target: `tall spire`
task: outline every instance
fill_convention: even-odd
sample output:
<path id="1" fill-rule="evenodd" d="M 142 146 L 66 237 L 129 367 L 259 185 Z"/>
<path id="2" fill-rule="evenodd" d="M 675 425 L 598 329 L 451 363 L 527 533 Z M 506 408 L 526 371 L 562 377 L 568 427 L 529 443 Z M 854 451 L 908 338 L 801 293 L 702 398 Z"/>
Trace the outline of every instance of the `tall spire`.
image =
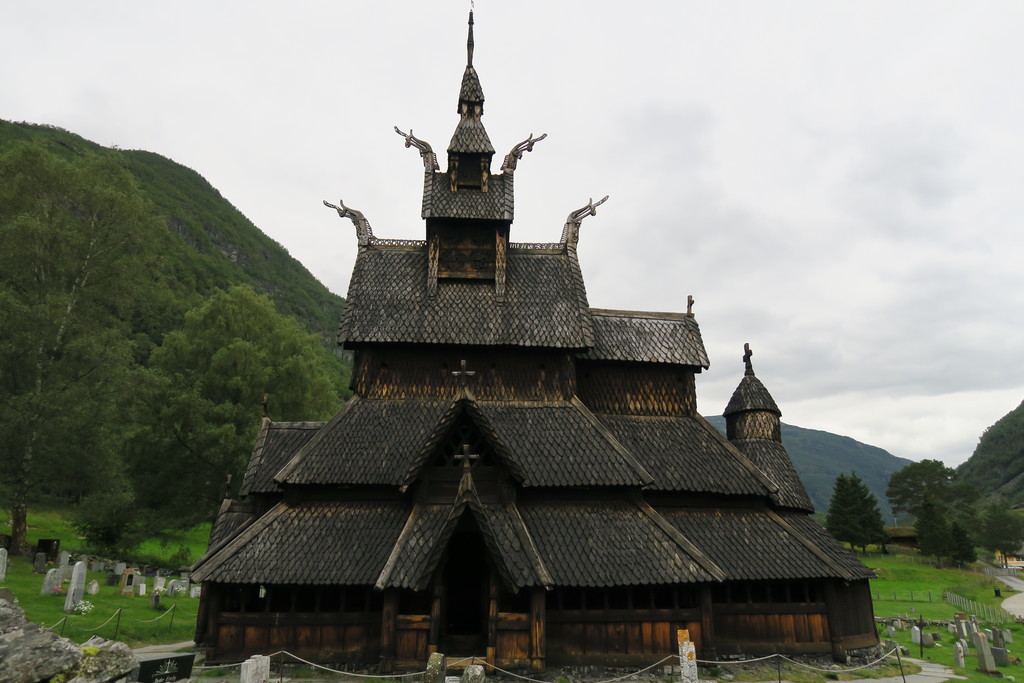
<path id="1" fill-rule="evenodd" d="M 472 67 L 473 63 L 474 44 L 473 27 L 474 23 L 473 10 L 471 9 L 469 14 L 468 27 L 467 54 L 467 66 Z"/>
<path id="2" fill-rule="evenodd" d="M 460 121 L 448 147 L 451 162 L 451 153 L 487 154 L 486 165 L 489 170 L 490 156 L 495 152 L 481 121 L 483 111 L 484 95 L 477 73 L 473 65 L 474 45 L 473 27 L 474 22 L 472 9 L 469 14 L 467 48 L 467 62 L 460 89 L 457 111 L 460 116 Z"/>

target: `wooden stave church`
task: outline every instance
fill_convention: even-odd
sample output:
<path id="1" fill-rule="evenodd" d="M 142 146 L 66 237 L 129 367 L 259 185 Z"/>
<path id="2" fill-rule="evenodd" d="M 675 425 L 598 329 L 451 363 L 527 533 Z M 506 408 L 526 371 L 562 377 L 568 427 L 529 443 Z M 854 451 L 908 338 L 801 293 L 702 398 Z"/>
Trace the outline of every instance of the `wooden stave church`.
<path id="1" fill-rule="evenodd" d="M 352 397 L 329 422 L 273 422 L 265 417 L 238 496 L 221 504 L 207 552 L 192 569 L 203 586 L 196 636 L 212 663 L 282 649 L 317 661 L 385 669 L 421 667 L 431 652 L 479 656 L 500 667 L 541 669 L 570 664 L 629 666 L 651 663 L 674 651 L 676 629 L 688 629 L 700 658 L 777 653 L 845 655 L 878 645 L 868 581 L 874 574 L 809 518 L 814 509 L 781 442 L 779 409 L 744 355 L 745 373 L 726 409 L 726 438 L 696 412 L 695 375 L 710 366 L 694 314 L 599 310 L 589 306 L 576 250 L 581 222 L 600 202 L 571 213 L 556 244 L 509 243 L 516 164 L 541 136 L 515 145 L 495 175 L 490 172 L 494 150 L 481 120 L 484 96 L 473 62 L 473 20 L 470 12 L 468 59 L 459 94 L 459 122 L 448 149 L 448 171 L 441 171 L 430 145 L 404 132 L 407 147 L 416 146 L 424 165 L 424 241 L 378 239 L 360 212 L 334 206 L 356 225 L 359 249 L 337 341 L 353 353 Z"/>

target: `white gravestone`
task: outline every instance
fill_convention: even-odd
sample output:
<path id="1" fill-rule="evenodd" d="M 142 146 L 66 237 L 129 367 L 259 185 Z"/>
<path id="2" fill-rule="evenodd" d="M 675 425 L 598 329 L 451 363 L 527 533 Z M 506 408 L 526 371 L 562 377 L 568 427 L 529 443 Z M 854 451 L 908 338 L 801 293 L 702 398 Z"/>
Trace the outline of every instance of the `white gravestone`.
<path id="1" fill-rule="evenodd" d="M 0 548 L 0 581 L 3 581 L 5 578 L 7 569 L 8 561 L 8 552 L 6 548 Z"/>
<path id="2" fill-rule="evenodd" d="M 100 586 L 98 581 L 94 579 L 87 584 L 86 591 L 89 595 L 97 595 L 100 590 Z"/>
<path id="3" fill-rule="evenodd" d="M 921 629 L 916 625 L 911 628 L 911 639 L 913 644 L 921 644 Z"/>
<path id="4" fill-rule="evenodd" d="M 40 593 L 42 595 L 54 595 L 61 584 L 60 577 L 60 570 L 56 568 L 51 568 L 46 574 L 43 580 Z"/>
<path id="5" fill-rule="evenodd" d="M 64 612 L 69 614 L 73 612 L 78 603 L 82 601 L 84 593 L 86 574 L 86 565 L 82 562 L 76 562 L 73 568 L 64 607 Z"/>
<path id="6" fill-rule="evenodd" d="M 961 643 L 958 641 L 954 643 L 954 651 L 953 664 L 955 667 L 964 668 L 964 657 L 965 653 Z"/>

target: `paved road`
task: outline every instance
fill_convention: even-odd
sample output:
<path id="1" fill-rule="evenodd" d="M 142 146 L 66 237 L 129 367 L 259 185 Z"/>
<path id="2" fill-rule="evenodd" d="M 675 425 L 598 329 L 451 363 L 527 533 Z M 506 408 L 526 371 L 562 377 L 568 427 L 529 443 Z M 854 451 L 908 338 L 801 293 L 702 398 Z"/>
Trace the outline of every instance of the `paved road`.
<path id="1" fill-rule="evenodd" d="M 1024 582 L 1021 578 L 1008 576 L 998 576 L 997 579 L 1015 591 L 1021 591 L 1014 595 L 1009 597 L 1004 600 L 1001 605 L 1003 609 L 1018 617 L 1024 617 Z"/>

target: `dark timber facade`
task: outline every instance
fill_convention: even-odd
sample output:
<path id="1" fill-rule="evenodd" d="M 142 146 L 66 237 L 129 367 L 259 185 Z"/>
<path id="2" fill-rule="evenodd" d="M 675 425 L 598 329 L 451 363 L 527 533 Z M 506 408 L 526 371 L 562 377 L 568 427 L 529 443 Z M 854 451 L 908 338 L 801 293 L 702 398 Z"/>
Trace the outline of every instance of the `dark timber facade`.
<path id="1" fill-rule="evenodd" d="M 582 219 L 595 212 L 595 203 L 571 214 L 557 243 L 510 243 L 515 166 L 537 139 L 517 144 L 492 174 L 493 148 L 481 120 L 484 97 L 472 60 L 472 23 L 468 59 L 459 96 L 459 120 L 442 172 L 430 145 L 403 133 L 407 146 L 416 146 L 424 163 L 423 242 L 377 239 L 362 214 L 343 206 L 333 207 L 356 224 L 359 248 L 338 339 L 354 355 L 353 398 L 327 423 L 281 423 L 264 420 L 238 499 L 224 501 L 207 552 L 193 570 L 204 587 L 196 636 L 214 662 L 282 648 L 323 662 L 420 668 L 431 652 L 477 656 L 503 667 L 536 668 L 578 663 L 632 666 L 655 661 L 675 650 L 675 630 L 688 629 L 700 657 L 774 652 L 834 654 L 877 645 L 866 568 L 812 521 L 810 501 L 779 438 L 780 411 L 749 365 L 726 411 L 728 435 L 724 438 L 696 412 L 695 377 L 709 362 L 693 314 L 601 310 L 589 307 L 576 249 Z"/>

